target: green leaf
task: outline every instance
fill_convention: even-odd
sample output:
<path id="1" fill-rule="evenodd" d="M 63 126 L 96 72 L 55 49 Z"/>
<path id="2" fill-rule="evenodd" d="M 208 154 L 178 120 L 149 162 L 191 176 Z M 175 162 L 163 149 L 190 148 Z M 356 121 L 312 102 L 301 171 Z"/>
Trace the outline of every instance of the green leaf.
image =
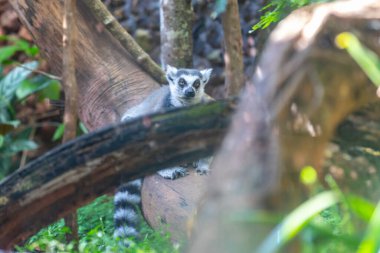
<path id="1" fill-rule="evenodd" d="M 27 54 L 27 55 L 32 57 L 37 55 L 39 53 L 39 49 L 36 45 L 32 45 L 34 46 L 29 47 L 27 51 L 24 52 Z"/>
<path id="2" fill-rule="evenodd" d="M 56 141 L 62 138 L 62 137 L 64 133 L 65 126 L 64 124 L 60 124 L 56 130 L 53 136 L 52 141 Z"/>
<path id="3" fill-rule="evenodd" d="M 27 67 L 25 68 L 21 67 L 17 67 L 15 68 L 11 71 L 1 80 L 0 81 L 0 98 L 3 102 L 8 103 L 13 97 L 17 88 L 20 86 L 21 82 L 25 80 L 32 72 L 32 70 L 34 70 L 38 67 L 38 63 L 37 61 L 33 61 L 33 62 L 26 63 L 21 66 L 23 66 Z"/>
<path id="4" fill-rule="evenodd" d="M 26 41 L 22 39 L 17 38 L 17 39 L 12 40 L 19 49 L 20 50 L 25 52 L 26 51 L 30 48 L 30 46 L 29 42 Z"/>
<path id="5" fill-rule="evenodd" d="M 38 93 L 41 99 L 47 98 L 53 100 L 59 100 L 60 96 L 61 87 L 60 83 L 56 80 L 49 80 L 47 86 L 40 91 Z"/>
<path id="6" fill-rule="evenodd" d="M 17 89 L 16 91 L 16 95 L 19 100 L 21 100 L 32 94 L 42 90 L 47 89 L 46 93 L 46 97 L 44 93 L 41 98 L 49 98 L 53 99 L 51 97 L 55 98 L 56 95 L 59 94 L 60 88 L 59 83 L 58 86 L 58 92 L 57 89 L 57 85 L 55 80 L 51 80 L 46 78 L 41 79 L 38 75 L 37 77 L 30 80 L 24 80 L 21 84 Z M 50 84 L 51 85 L 55 86 L 54 87 L 49 89 Z"/>
<path id="7" fill-rule="evenodd" d="M 359 217 L 368 222 L 371 218 L 375 209 L 375 205 L 367 200 L 359 196 L 353 195 L 345 195 L 345 198 L 348 204 L 351 211 Z"/>
<path id="8" fill-rule="evenodd" d="M 85 125 L 81 122 L 79 122 L 79 128 L 83 134 L 87 134 L 89 132 Z"/>
<path id="9" fill-rule="evenodd" d="M 4 142 L 4 135 L 1 135 L 0 133 L 0 148 L 3 146 Z"/>
<path id="10" fill-rule="evenodd" d="M 258 251 L 260 253 L 267 253 L 276 252 L 286 243 L 292 239 L 318 214 L 322 211 L 334 205 L 340 201 L 338 194 L 332 191 L 326 191 L 315 196 L 305 202 L 295 209 L 286 217 L 282 223 L 278 225 L 264 241 L 261 245 Z"/>
<path id="11" fill-rule="evenodd" d="M 20 140 L 16 140 L 11 143 L 9 148 L 8 151 L 10 153 L 15 153 L 26 150 L 32 150 L 37 148 L 38 146 L 34 141 L 22 139 L 18 139 Z"/>
<path id="12" fill-rule="evenodd" d="M 375 209 L 369 223 L 367 230 L 363 239 L 359 246 L 357 253 L 375 253 L 379 252 L 380 236 L 380 203 L 379 201 Z"/>
<path id="13" fill-rule="evenodd" d="M 355 35 L 351 33 L 347 32 L 343 32 L 337 36 L 335 41 L 338 47 L 346 49 L 349 54 L 353 58 L 366 74 L 373 83 L 378 87 L 380 86 L 380 66 L 379 68 L 380 62 L 379 57 L 372 51 L 367 48 L 363 45 L 361 43 Z"/>
<path id="14" fill-rule="evenodd" d="M 5 46 L 0 48 L 0 64 L 4 62 L 4 61 L 9 59 L 20 49 L 16 46 L 12 45 L 10 46 Z"/>

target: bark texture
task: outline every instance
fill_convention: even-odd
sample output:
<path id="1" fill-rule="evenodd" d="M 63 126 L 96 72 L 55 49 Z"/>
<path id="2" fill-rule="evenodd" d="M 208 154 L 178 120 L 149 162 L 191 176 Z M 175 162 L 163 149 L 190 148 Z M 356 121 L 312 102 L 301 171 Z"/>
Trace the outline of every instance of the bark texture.
<path id="1" fill-rule="evenodd" d="M 233 125 L 213 163 L 213 171 L 207 191 L 207 197 L 200 211 L 189 252 L 266 252 L 261 244 L 272 228 L 271 224 L 241 222 L 237 218 L 247 211 L 253 215 L 254 211 L 283 212 L 292 209 L 305 198 L 305 190 L 298 180 L 300 169 L 308 164 L 317 168 L 322 181 L 324 173 L 322 168 L 325 146 L 331 138 L 337 126 L 348 114 L 369 103 L 379 101 L 376 97 L 376 88 L 347 53 L 336 48 L 333 42 L 336 35 L 344 31 L 355 32 L 361 41 L 379 54 L 380 48 L 376 40 L 380 34 L 376 28 L 368 29 L 371 23 L 380 20 L 380 3 L 376 1 L 345 1 L 315 6 L 298 10 L 281 22 L 271 35 L 254 78 L 254 86 L 247 87 L 237 112 L 232 121 Z M 295 244 L 288 247 L 284 252 L 298 252 L 300 248 Z"/>
<path id="2" fill-rule="evenodd" d="M 165 69 L 167 64 L 180 68 L 189 68 L 193 67 L 192 60 L 193 43 L 192 36 L 193 10 L 190 0 L 160 0 L 160 25 L 161 47 L 161 64 Z"/>
<path id="3" fill-rule="evenodd" d="M 88 202 L 98 196 L 112 191 L 122 180 L 127 181 L 162 168 L 198 159 L 208 155 L 216 149 L 225 133 L 233 107 L 233 102 L 216 102 L 216 103 L 178 110 L 164 114 L 140 118 L 130 122 L 108 127 L 78 138 L 59 147 L 30 163 L 24 169 L 19 170 L 0 183 L 0 248 L 8 249 L 16 243 L 26 238 L 45 226 Z"/>
<path id="4" fill-rule="evenodd" d="M 105 5 L 99 0 L 83 0 L 95 16 L 99 22 L 101 22 L 107 29 L 121 44 L 131 55 L 133 59 L 137 63 L 158 82 L 161 84 L 167 83 L 167 81 L 163 71 L 161 69 L 150 57 L 136 42 L 133 38 L 121 25 L 116 19 L 107 9 Z"/>
<path id="5" fill-rule="evenodd" d="M 240 23 L 239 8 L 237 0 L 228 0 L 226 11 L 222 15 L 222 20 L 224 36 L 224 45 L 225 49 L 224 58 L 226 78 L 225 79 L 225 97 L 233 95 L 235 96 L 239 94 L 245 82 L 244 77 L 244 72 L 243 57 L 241 28 Z"/>
<path id="6" fill-rule="evenodd" d="M 77 10 L 78 14 L 77 21 L 78 36 L 75 48 L 75 65 L 79 96 L 79 117 L 91 131 L 95 129 L 115 121 L 119 120 L 121 114 L 128 108 L 140 101 L 153 90 L 159 87 L 156 81 L 136 64 L 133 58 L 105 28 L 103 24 L 97 21 L 83 1 L 77 1 Z M 36 43 L 47 60 L 54 74 L 62 76 L 62 35 L 63 1 L 35 1 L 29 0 L 25 1 L 9 0 L 23 22 L 31 33 Z"/>

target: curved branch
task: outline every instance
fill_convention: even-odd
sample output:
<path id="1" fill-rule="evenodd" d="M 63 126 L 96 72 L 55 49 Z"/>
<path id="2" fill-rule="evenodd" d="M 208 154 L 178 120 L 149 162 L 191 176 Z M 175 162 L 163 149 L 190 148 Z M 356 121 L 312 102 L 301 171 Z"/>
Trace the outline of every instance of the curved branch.
<path id="1" fill-rule="evenodd" d="M 111 126 L 81 137 L 75 140 L 62 145 L 27 165 L 24 169 L 17 171 L 0 183 L 0 248 L 8 248 L 37 231 L 42 227 L 54 221 L 98 196 L 112 191 L 122 178 L 127 181 L 168 166 L 210 155 L 220 143 L 225 132 L 235 103 L 231 101 L 221 101 L 205 105 L 199 105 L 194 107 L 172 111 L 167 113 L 147 116 L 132 121 Z"/>

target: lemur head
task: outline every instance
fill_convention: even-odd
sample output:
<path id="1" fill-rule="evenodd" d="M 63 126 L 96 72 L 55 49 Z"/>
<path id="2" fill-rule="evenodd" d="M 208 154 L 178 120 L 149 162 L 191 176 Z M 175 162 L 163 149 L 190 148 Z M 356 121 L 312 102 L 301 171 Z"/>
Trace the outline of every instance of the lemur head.
<path id="1" fill-rule="evenodd" d="M 167 79 L 169 83 L 170 90 L 172 98 L 176 100 L 183 105 L 189 105 L 199 103 L 204 95 L 204 89 L 206 84 L 209 80 L 212 70 L 212 69 L 199 70 L 195 69 L 178 69 L 167 64 L 166 75 Z"/>

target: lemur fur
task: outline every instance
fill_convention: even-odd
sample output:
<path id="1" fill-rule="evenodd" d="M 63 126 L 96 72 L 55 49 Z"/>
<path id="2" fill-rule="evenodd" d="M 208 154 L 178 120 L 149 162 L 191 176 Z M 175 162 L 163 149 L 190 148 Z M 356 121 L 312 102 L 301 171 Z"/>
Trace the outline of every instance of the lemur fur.
<path id="1" fill-rule="evenodd" d="M 213 101 L 211 97 L 206 94 L 204 89 L 211 75 L 212 69 L 199 70 L 193 69 L 178 69 L 168 65 L 166 71 L 166 75 L 169 85 L 162 87 L 151 94 L 139 104 L 125 112 L 120 120 L 125 121 L 147 114 L 166 110 L 172 108 L 194 105 L 195 104 Z M 140 218 L 138 213 L 138 209 L 141 203 L 141 189 L 142 179 L 136 179 L 120 186 L 114 198 L 115 210 L 114 215 L 115 227 L 114 236 L 123 239 L 133 237 L 135 238 L 139 236 L 138 227 L 140 223 Z M 187 174 L 187 169 L 180 166 L 176 166 L 158 171 L 159 176 L 169 179 L 175 179 Z M 206 158 L 192 164 L 198 173 L 207 175 L 211 158 Z"/>

